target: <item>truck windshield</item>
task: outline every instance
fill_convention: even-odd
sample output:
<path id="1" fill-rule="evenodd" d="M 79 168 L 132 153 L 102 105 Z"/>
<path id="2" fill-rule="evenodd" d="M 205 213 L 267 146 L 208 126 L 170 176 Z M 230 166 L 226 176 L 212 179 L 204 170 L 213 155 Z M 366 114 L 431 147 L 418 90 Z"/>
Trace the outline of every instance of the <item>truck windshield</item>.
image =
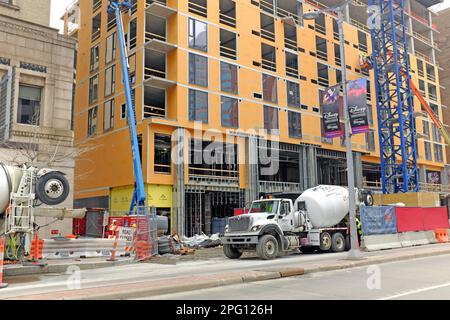
<path id="1" fill-rule="evenodd" d="M 262 212 L 267 213 L 271 213 L 275 214 L 278 212 L 278 208 L 280 201 L 272 200 L 270 201 L 263 201 L 253 202 L 250 210 L 249 213 L 260 213 Z"/>

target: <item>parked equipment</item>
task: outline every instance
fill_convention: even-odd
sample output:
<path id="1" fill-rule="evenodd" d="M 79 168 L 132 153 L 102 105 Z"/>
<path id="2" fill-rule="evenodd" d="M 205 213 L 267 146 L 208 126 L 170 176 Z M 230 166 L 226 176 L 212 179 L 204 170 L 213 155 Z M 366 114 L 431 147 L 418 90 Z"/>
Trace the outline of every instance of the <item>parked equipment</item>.
<path id="1" fill-rule="evenodd" d="M 290 199 L 267 199 L 254 201 L 248 213 L 229 218 L 222 241 L 225 255 L 231 259 L 239 259 L 244 251 L 256 251 L 259 258 L 267 260 L 274 259 L 282 252 L 288 252 L 297 249 L 305 253 L 309 253 L 319 250 L 325 252 L 342 252 L 349 248 L 349 233 L 347 220 L 349 209 L 349 190 L 343 187 L 322 185 L 305 191 L 294 202 Z M 357 190 L 357 200 L 358 208 L 365 205 L 373 206 L 373 197 L 369 191 Z"/>

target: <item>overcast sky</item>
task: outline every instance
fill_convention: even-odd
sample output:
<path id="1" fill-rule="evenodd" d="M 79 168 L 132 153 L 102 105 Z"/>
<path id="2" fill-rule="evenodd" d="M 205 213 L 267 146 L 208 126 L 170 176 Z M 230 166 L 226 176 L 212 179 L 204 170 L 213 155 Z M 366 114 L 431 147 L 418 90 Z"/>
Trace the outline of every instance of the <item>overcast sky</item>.
<path id="1" fill-rule="evenodd" d="M 62 29 L 63 25 L 62 21 L 60 21 L 60 18 L 64 13 L 67 6 L 68 6 L 75 1 L 73 0 L 52 0 L 52 7 L 51 22 L 51 26 L 55 28 Z M 441 10 L 445 8 L 450 7 L 450 0 L 444 0 L 444 4 L 437 5 L 437 10 Z"/>

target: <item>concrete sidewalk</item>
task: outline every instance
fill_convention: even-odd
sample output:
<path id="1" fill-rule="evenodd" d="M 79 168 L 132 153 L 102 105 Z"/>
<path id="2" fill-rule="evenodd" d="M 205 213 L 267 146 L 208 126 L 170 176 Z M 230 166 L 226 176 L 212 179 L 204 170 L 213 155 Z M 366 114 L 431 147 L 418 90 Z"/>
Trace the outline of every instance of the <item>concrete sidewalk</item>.
<path id="1" fill-rule="evenodd" d="M 433 256 L 450 254 L 450 244 L 440 244 L 403 249 L 392 250 L 363 254 L 364 260 L 352 261 L 337 258 L 324 261 L 299 263 L 298 267 L 270 267 L 263 270 L 253 270 L 230 272 L 223 272 L 211 274 L 164 278 L 147 281 L 74 290 L 69 290 L 33 295 L 20 295 L 9 299 L 32 300 L 78 300 L 128 299 L 153 296 L 211 288 L 243 283 L 277 279 L 287 277 L 298 276 L 307 273 L 336 270 L 412 259 Z"/>

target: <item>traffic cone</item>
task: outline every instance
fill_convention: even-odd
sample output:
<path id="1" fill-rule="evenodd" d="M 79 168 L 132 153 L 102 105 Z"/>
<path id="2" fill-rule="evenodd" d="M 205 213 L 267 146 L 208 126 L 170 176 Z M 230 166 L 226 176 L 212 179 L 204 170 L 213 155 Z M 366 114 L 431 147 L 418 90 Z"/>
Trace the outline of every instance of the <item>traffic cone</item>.
<path id="1" fill-rule="evenodd" d="M 4 253 L 5 241 L 3 237 L 0 237 L 0 289 L 2 289 L 8 287 L 8 284 L 3 282 L 3 269 Z"/>

